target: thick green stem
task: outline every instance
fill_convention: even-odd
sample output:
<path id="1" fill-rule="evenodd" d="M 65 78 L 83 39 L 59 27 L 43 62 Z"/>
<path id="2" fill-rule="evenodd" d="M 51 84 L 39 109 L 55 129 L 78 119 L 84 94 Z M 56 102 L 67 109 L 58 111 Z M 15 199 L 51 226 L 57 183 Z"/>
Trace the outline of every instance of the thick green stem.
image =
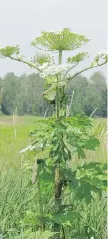
<path id="1" fill-rule="evenodd" d="M 60 173 L 60 166 L 58 162 L 57 161 L 55 168 L 55 213 L 59 213 L 61 206 L 61 197 L 62 187 Z M 56 95 L 56 116 L 57 120 L 59 120 L 60 102 L 60 93 L 59 82 L 61 78 L 61 74 L 57 79 Z M 56 239 L 60 239 L 60 237 L 61 225 L 56 223 L 54 225 L 54 231 L 59 233 L 55 236 L 53 237 Z M 63 63 L 62 62 L 62 51 L 59 51 L 58 65 L 59 64 Z"/>
<path id="2" fill-rule="evenodd" d="M 56 164 L 55 171 L 55 212 L 57 215 L 60 211 L 61 205 L 61 198 L 62 186 L 60 174 L 60 168 L 59 164 L 60 163 Z M 60 239 L 60 237 L 61 225 L 57 223 L 55 223 L 54 226 L 54 231 L 58 233 L 54 236 L 54 239 Z"/>
<path id="3" fill-rule="evenodd" d="M 56 117 L 59 121 L 59 117 L 60 105 L 59 93 L 59 89 L 58 82 L 59 81 L 57 77 L 57 81 L 56 94 Z"/>
<path id="4" fill-rule="evenodd" d="M 56 118 L 59 119 L 60 105 L 60 98 L 59 85 L 59 81 L 61 80 L 61 76 L 59 76 L 58 78 L 57 76 L 57 81 L 56 94 Z M 62 64 L 62 51 L 59 51 L 58 64 Z"/>
<path id="5" fill-rule="evenodd" d="M 59 51 L 59 55 L 58 64 L 62 64 L 62 51 Z"/>

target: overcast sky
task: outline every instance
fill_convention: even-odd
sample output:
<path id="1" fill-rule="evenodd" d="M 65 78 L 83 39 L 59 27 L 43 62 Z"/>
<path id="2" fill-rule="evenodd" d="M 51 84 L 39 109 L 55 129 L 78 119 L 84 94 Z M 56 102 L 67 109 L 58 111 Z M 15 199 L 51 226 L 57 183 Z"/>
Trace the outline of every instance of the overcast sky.
<path id="1" fill-rule="evenodd" d="M 26 56 L 30 56 L 36 53 L 36 49 L 29 45 L 29 44 L 34 37 L 40 35 L 41 31 L 54 30 L 60 30 L 63 28 L 70 28 L 72 31 L 80 33 L 85 35 L 92 40 L 85 46 L 78 50 L 83 51 L 88 51 L 91 55 L 90 59 L 83 63 L 81 67 L 88 64 L 92 61 L 93 56 L 95 56 L 97 52 L 107 49 L 107 0 L 0 0 L 0 47 L 11 44 L 14 45 L 19 44 L 21 49 L 22 54 Z M 31 72 L 30 68 L 22 63 L 15 62 L 8 59 L 0 59 L 0 76 L 4 76 L 8 72 L 13 72 L 18 75 Z M 106 76 L 106 66 L 102 66 L 101 69 L 96 69 L 103 71 Z M 91 74 L 96 70 L 92 70 L 87 74 Z M 73 52 L 70 52 L 69 55 L 73 54 Z M 66 53 L 64 57 L 68 54 Z"/>

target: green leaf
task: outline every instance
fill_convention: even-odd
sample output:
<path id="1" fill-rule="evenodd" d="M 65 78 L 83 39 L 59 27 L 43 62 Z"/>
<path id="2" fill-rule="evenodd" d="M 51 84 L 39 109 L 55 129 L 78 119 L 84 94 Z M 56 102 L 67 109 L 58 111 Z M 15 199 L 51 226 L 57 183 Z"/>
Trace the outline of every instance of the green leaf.
<path id="1" fill-rule="evenodd" d="M 82 148 L 78 148 L 78 157 L 83 159 L 86 158 L 86 155 L 83 149 Z"/>
<path id="2" fill-rule="evenodd" d="M 51 232 L 47 230 L 48 231 L 45 231 L 39 235 L 41 236 L 40 239 L 48 239 L 58 233 L 54 232 L 56 233 L 52 232 Z"/>
<path id="3" fill-rule="evenodd" d="M 76 198 L 80 200 L 83 200 L 84 199 L 88 205 L 90 203 L 92 198 L 91 189 L 92 189 L 90 183 L 86 182 L 82 182 L 84 181 L 80 182 L 80 183 L 76 190 L 75 197 Z"/>
<path id="4" fill-rule="evenodd" d="M 72 211 L 68 211 L 64 213 L 60 213 L 53 216 L 51 220 L 59 224 L 64 224 L 68 222 L 71 222 L 75 220 L 80 218 L 81 217 L 80 213 L 79 213 L 75 211 L 71 210 Z"/>
<path id="5" fill-rule="evenodd" d="M 53 83 L 57 83 L 57 77 L 55 76 L 47 76 L 45 79 L 45 85 L 46 87 L 53 84 Z"/>
<path id="6" fill-rule="evenodd" d="M 66 147 L 72 154 L 76 152 L 76 147 L 72 146 L 71 142 L 64 140 L 65 145 Z"/>
<path id="7" fill-rule="evenodd" d="M 84 148 L 91 150 L 95 150 L 97 146 L 98 148 L 100 144 L 100 143 L 98 139 L 96 138 L 91 138 L 93 137 L 89 138 L 86 142 L 85 141 Z"/>
<path id="8" fill-rule="evenodd" d="M 53 89 L 53 87 L 49 88 L 49 90 L 47 90 L 44 94 L 44 98 L 50 101 L 53 101 L 55 99 L 56 95 L 56 88 L 55 85 Z"/>

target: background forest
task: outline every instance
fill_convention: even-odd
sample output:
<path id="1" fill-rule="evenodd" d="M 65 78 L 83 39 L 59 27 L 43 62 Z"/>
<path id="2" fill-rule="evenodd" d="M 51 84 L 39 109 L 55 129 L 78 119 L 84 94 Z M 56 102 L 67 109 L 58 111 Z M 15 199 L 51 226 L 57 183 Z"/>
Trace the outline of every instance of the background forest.
<path id="1" fill-rule="evenodd" d="M 7 73 L 4 78 L 0 78 L 1 100 L 1 108 L 2 114 L 7 115 L 12 115 L 16 108 L 19 115 L 29 115 L 44 116 L 45 112 L 47 116 L 53 115 L 54 107 L 54 101 L 50 105 L 42 96 L 44 89 L 44 84 L 43 80 L 39 75 L 34 73 L 29 75 L 24 74 L 20 76 L 17 76 L 13 73 Z M 106 79 L 101 72 L 96 72 L 89 78 L 83 76 L 79 76 L 74 79 L 68 85 L 66 91 L 68 98 L 69 104 L 72 100 L 72 104 L 70 112 L 71 115 L 74 115 L 78 113 L 84 113 L 88 116 L 90 116 L 92 112 L 96 109 L 94 116 L 101 117 L 107 117 L 107 86 Z"/>

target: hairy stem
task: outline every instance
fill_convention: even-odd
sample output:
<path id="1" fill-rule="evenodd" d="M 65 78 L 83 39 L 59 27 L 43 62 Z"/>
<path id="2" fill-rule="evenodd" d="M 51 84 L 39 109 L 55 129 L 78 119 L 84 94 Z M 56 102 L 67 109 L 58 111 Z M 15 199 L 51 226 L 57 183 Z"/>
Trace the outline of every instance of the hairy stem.
<path id="1" fill-rule="evenodd" d="M 13 60 L 21 62 L 26 64 L 31 67 L 35 68 L 37 71 L 42 72 L 42 70 L 40 70 L 38 66 L 35 64 L 31 62 L 28 62 L 22 59 L 16 58 L 12 56 L 8 57 Z"/>
<path id="2" fill-rule="evenodd" d="M 59 81 L 57 77 L 57 81 L 56 94 L 56 117 L 59 121 L 59 117 L 60 105 L 59 93 L 59 89 L 58 82 Z"/>
<path id="3" fill-rule="evenodd" d="M 57 215 L 60 211 L 61 205 L 61 200 L 62 184 L 60 178 L 60 167 L 58 163 L 55 168 L 55 212 Z M 57 223 L 54 223 L 54 231 L 58 233 L 54 236 L 54 239 L 60 239 L 60 237 L 61 225 Z"/>
<path id="4" fill-rule="evenodd" d="M 61 182 L 60 171 L 60 167 L 59 163 L 56 163 L 55 170 L 55 213 L 59 213 L 61 205 L 61 197 L 62 187 Z M 57 79 L 56 95 L 56 117 L 58 121 L 59 119 L 60 103 L 60 96 L 59 81 L 61 78 L 61 74 Z M 61 225 L 56 223 L 54 225 L 54 231 L 59 233 L 55 236 L 53 237 L 56 239 L 60 239 L 60 237 Z M 62 51 L 59 51 L 58 63 L 61 64 L 62 62 Z"/>
<path id="5" fill-rule="evenodd" d="M 59 86 L 59 82 L 61 79 L 61 74 L 58 78 L 57 76 L 57 81 L 56 94 L 56 118 L 59 119 L 60 105 L 60 97 Z M 59 51 L 58 64 L 62 64 L 62 51 Z"/>

